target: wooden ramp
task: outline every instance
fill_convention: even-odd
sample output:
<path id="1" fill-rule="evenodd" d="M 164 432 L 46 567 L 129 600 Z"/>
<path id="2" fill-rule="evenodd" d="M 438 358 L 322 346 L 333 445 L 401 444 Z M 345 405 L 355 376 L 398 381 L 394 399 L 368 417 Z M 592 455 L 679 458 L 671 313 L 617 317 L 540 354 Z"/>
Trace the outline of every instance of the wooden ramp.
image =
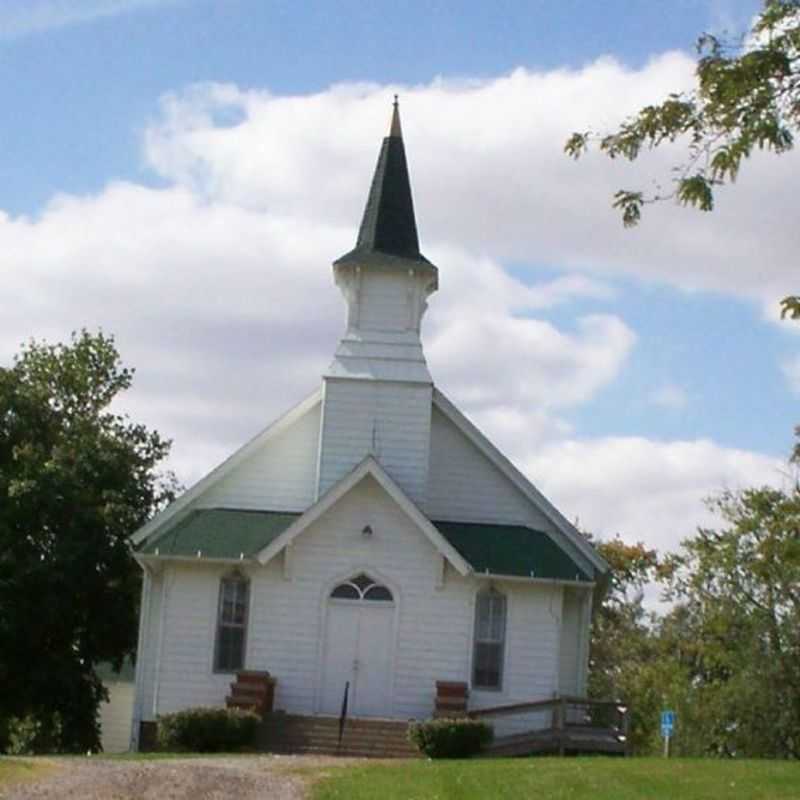
<path id="1" fill-rule="evenodd" d="M 469 717 L 484 719 L 489 722 L 498 717 L 524 717 L 533 714 L 543 714 L 550 724 L 510 735 L 497 737 L 484 754 L 489 757 L 509 757 L 539 754 L 573 755 L 578 754 L 602 754 L 623 756 L 628 754 L 628 727 L 629 709 L 615 701 L 594 701 L 583 698 L 557 697 L 552 699 L 481 709 L 470 712 Z"/>
<path id="2" fill-rule="evenodd" d="M 512 757 L 539 754 L 572 755 L 592 754 L 626 755 L 625 743 L 619 741 L 618 737 L 606 729 L 583 726 L 569 726 L 561 730 L 550 728 L 497 738 L 484 754 L 489 757 Z"/>

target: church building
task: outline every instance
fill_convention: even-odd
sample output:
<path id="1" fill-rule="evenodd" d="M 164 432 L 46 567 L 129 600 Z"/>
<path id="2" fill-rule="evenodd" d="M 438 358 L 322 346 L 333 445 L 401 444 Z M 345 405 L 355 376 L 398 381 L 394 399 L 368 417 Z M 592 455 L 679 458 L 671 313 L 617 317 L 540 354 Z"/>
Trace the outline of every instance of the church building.
<path id="1" fill-rule="evenodd" d="M 268 672 L 274 681 L 273 708 L 295 716 L 339 716 L 346 691 L 349 717 L 403 720 L 431 718 L 437 705 L 437 685 L 464 685 L 469 710 L 585 693 L 592 604 L 604 585 L 609 567 L 584 537 L 436 386 L 426 363 L 420 329 L 429 296 L 439 289 L 439 271 L 420 251 L 397 102 L 388 135 L 383 140 L 355 248 L 333 262 L 333 277 L 346 303 L 346 327 L 319 388 L 227 459 L 135 534 L 135 555 L 144 572 L 134 703 L 134 733 L 161 714 L 196 706 L 224 706 L 238 671 Z"/>

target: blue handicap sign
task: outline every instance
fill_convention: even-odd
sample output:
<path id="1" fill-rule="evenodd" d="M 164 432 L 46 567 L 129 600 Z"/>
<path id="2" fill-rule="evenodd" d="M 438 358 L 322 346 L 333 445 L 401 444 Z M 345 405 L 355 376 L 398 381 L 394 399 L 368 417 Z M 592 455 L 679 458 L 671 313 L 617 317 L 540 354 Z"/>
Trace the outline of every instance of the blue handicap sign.
<path id="1" fill-rule="evenodd" d="M 673 734 L 675 722 L 675 712 L 671 710 L 662 711 L 661 716 L 661 732 L 663 737 L 669 737 Z"/>

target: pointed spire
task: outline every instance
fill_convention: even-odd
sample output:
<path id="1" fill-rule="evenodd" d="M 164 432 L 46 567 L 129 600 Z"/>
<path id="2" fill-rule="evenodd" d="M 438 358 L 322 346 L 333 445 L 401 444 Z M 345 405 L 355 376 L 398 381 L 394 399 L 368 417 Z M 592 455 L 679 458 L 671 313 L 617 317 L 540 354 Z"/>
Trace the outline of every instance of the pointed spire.
<path id="1" fill-rule="evenodd" d="M 356 248 L 337 260 L 335 264 L 358 262 L 364 266 L 384 264 L 387 256 L 418 261 L 431 266 L 420 252 L 409 177 L 400 121 L 398 100 L 395 94 L 389 134 L 383 140 L 358 236 Z"/>
<path id="2" fill-rule="evenodd" d="M 389 136 L 402 138 L 402 132 L 400 123 L 398 94 L 395 94 L 394 97 L 392 118 L 390 127 Z"/>

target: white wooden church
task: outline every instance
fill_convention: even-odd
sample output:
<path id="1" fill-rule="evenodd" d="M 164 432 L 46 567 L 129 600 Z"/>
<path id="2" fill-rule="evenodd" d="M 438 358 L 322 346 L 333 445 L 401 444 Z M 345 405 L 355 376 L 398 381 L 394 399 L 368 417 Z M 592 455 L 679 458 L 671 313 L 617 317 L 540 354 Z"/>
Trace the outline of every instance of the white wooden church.
<path id="1" fill-rule="evenodd" d="M 275 678 L 274 707 L 296 715 L 339 715 L 346 685 L 350 716 L 405 720 L 432 716 L 438 680 L 467 684 L 469 709 L 585 693 L 592 598 L 602 585 L 609 566 L 568 521 L 433 384 L 419 336 L 427 299 L 438 287 L 438 270 L 420 252 L 403 140 L 396 102 L 388 137 L 384 138 L 355 248 L 333 263 L 333 276 L 347 303 L 346 329 L 318 389 L 192 487 L 135 535 L 136 556 L 144 571 L 134 708 L 134 733 L 158 715 L 193 706 L 224 705 L 237 670 L 267 671 Z"/>

